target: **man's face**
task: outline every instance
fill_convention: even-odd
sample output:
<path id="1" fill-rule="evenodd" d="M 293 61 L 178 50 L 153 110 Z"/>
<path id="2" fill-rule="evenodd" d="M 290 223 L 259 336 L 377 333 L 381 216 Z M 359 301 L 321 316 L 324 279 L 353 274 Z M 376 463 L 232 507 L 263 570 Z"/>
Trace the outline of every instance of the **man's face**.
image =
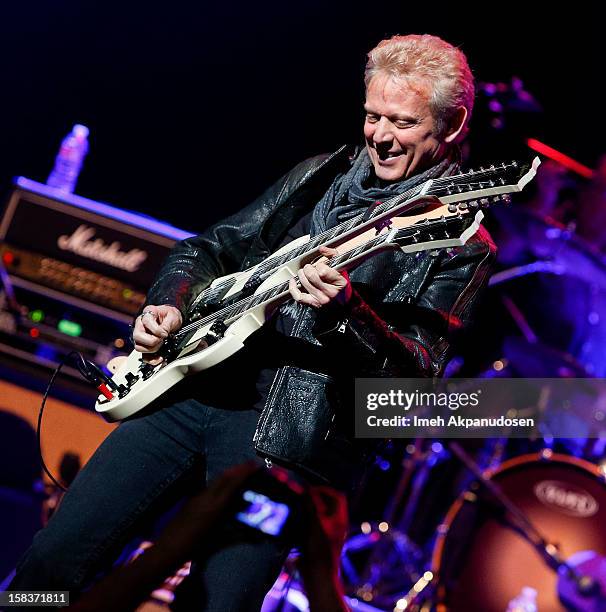
<path id="1" fill-rule="evenodd" d="M 367 149 L 377 177 L 386 181 L 396 181 L 413 175 L 436 163 L 444 155 L 445 145 L 443 140 L 437 137 L 435 123 L 429 108 L 427 89 L 423 84 L 394 79 L 389 75 L 378 73 L 371 79 L 366 92 L 364 135 Z"/>

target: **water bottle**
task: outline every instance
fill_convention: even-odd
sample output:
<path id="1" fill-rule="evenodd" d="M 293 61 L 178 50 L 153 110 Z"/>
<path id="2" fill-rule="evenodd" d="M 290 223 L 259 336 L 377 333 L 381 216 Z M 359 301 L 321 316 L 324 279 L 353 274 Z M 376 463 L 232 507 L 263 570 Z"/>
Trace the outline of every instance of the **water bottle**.
<path id="1" fill-rule="evenodd" d="M 88 151 L 88 139 L 89 129 L 85 126 L 80 124 L 76 124 L 68 135 L 63 140 L 59 151 L 56 158 L 54 167 L 47 180 L 47 185 L 68 193 L 73 193 L 85 156 Z"/>
<path id="2" fill-rule="evenodd" d="M 533 588 L 529 587 L 523 587 L 519 595 L 517 596 L 509 602 L 506 612 L 536 612 L 538 611 L 536 599 L 537 595 L 537 591 Z"/>

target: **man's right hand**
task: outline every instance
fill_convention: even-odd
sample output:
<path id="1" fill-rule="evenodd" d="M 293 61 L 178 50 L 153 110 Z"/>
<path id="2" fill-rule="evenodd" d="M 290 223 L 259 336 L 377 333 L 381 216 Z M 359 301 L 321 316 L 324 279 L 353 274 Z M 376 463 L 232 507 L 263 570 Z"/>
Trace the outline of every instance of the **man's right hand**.
<path id="1" fill-rule="evenodd" d="M 176 307 L 168 305 L 146 305 L 141 315 L 136 318 L 132 336 L 135 350 L 144 353 L 155 353 L 159 349 L 169 333 L 177 331 L 182 325 L 183 321 L 181 313 Z M 161 362 L 161 358 L 154 358 L 149 360 L 152 364 Z"/>

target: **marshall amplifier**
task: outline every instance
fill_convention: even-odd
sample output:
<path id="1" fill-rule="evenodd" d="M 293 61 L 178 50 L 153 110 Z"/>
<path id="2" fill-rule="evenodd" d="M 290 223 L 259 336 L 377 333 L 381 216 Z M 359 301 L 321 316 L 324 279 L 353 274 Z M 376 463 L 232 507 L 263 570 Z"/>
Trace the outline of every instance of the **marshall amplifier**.
<path id="1" fill-rule="evenodd" d="M 71 350 L 78 350 L 102 364 L 110 358 L 128 350 L 128 326 L 144 302 L 145 294 L 162 262 L 175 241 L 192 235 L 151 218 L 57 190 L 21 177 L 16 180 L 0 223 L 0 273 L 2 277 L 0 292 L 0 351 L 48 365 L 54 365 L 58 359 Z"/>

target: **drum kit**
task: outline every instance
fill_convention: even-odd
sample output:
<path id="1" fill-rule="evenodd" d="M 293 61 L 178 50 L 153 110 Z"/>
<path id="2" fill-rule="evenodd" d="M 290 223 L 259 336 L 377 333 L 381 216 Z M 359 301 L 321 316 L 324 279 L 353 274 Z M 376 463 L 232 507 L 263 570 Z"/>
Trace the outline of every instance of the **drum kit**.
<path id="1" fill-rule="evenodd" d="M 453 441 L 419 440 L 388 443 L 353 505 L 353 513 L 361 528 L 345 544 L 343 556 L 343 578 L 354 605 L 365 610 L 464 612 L 503 612 L 511 610 L 606 612 L 606 426 L 572 433 L 569 439 L 508 440 L 500 439 Z M 488 377 L 585 378 L 595 387 L 596 406 L 603 406 L 606 394 L 598 379 L 606 376 L 606 259 L 567 228 L 522 207 L 496 211 L 494 239 L 499 246 L 499 268 L 490 281 L 484 313 L 469 344 L 474 352 L 463 353 L 450 364 L 451 375 Z M 533 595 L 521 606 L 520 593 Z M 373 520 L 361 520 L 374 512 Z"/>

